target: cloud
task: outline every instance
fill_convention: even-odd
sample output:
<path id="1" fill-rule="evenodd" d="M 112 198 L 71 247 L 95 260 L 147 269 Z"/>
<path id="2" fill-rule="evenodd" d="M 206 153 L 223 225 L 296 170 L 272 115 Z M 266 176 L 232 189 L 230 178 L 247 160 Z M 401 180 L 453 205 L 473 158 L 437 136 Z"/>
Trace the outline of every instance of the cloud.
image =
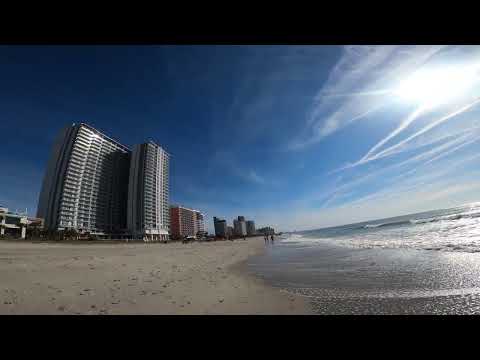
<path id="1" fill-rule="evenodd" d="M 247 174 L 248 174 L 246 178 L 251 181 L 255 183 L 261 184 L 265 184 L 265 179 L 257 174 L 254 170 L 250 170 Z"/>
<path id="2" fill-rule="evenodd" d="M 332 134 L 355 121 L 362 119 L 392 102 L 390 90 L 402 77 L 418 68 L 445 47 L 443 46 L 346 46 L 340 59 L 333 69 L 312 103 L 305 122 L 305 126 L 300 135 L 289 144 L 289 149 L 293 150 L 303 148 L 313 144 Z M 341 101 L 342 96 L 347 99 Z"/>
<path id="3" fill-rule="evenodd" d="M 370 171 L 366 174 L 355 176 L 353 179 L 342 184 L 337 183 L 329 189 L 322 189 L 320 198 L 324 200 L 322 207 L 327 208 L 339 200 L 350 197 L 355 194 L 355 188 L 360 191 L 373 182 L 377 182 L 375 188 L 374 192 L 384 187 L 389 191 L 395 192 L 395 188 L 390 187 L 392 184 L 397 186 L 403 182 L 412 184 L 412 178 L 408 177 L 413 173 L 417 173 L 417 179 L 419 171 L 423 168 L 427 173 L 428 180 L 432 181 L 455 171 L 455 169 L 464 164 L 469 158 L 461 159 L 456 158 L 451 161 L 444 163 L 441 168 L 433 170 L 425 167 L 442 158 L 448 156 L 480 139 L 480 127 L 475 127 L 458 133 L 453 136 L 445 137 L 431 148 L 408 158 Z M 426 176 L 423 178 L 418 178 L 423 182 L 417 182 L 417 186 L 422 186 L 427 180 Z M 316 193 L 307 195 L 310 199 L 314 199 L 317 195 Z M 378 183 L 379 178 L 383 186 Z M 476 158 L 470 158 L 470 161 Z"/>
<path id="4" fill-rule="evenodd" d="M 454 111 L 447 114 L 433 121 L 412 135 L 387 148 L 375 154 L 371 154 L 389 140 L 403 130 L 421 113 L 420 110 L 414 112 L 396 129 L 367 152 L 360 160 L 355 163 L 348 165 L 348 167 L 352 167 L 364 164 L 368 162 L 389 156 L 398 153 L 398 152 L 407 150 L 410 148 L 404 146 L 416 138 L 449 120 L 467 111 L 477 105 L 480 101 L 480 99 L 476 99 L 466 105 L 462 106 Z"/>

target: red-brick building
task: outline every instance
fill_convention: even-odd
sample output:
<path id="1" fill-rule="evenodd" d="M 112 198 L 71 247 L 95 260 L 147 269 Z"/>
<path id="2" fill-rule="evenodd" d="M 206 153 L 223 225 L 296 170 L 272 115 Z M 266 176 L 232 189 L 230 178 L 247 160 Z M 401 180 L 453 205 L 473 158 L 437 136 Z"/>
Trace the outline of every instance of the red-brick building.
<path id="1" fill-rule="evenodd" d="M 171 236 L 173 239 L 177 239 L 189 236 L 196 236 L 200 232 L 204 232 L 204 218 L 202 213 L 196 210 L 191 209 L 180 206 L 170 206 L 170 226 Z"/>

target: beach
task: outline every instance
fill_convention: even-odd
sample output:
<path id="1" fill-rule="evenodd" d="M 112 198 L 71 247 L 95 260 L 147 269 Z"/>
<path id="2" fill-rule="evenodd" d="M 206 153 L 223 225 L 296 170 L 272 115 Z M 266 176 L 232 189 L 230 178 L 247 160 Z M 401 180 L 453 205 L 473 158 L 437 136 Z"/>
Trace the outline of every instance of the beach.
<path id="1" fill-rule="evenodd" d="M 286 314 L 310 314 L 311 310 L 308 299 L 282 291 L 251 275 L 246 267 L 246 262 L 249 257 L 263 254 L 265 247 L 263 237 L 258 237 L 245 240 L 183 243 L 85 243 L 49 243 L 22 241 L 0 241 L 0 314 Z"/>

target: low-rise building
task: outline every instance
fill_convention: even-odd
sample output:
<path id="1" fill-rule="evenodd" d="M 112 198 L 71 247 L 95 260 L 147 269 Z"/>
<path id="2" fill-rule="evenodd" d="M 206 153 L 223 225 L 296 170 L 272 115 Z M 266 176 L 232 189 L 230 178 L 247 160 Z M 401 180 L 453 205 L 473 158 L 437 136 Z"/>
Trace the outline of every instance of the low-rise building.
<path id="1" fill-rule="evenodd" d="M 10 235 L 15 237 L 19 237 L 23 239 L 26 237 L 26 230 L 29 225 L 41 228 L 43 227 L 43 219 L 37 218 L 30 218 L 25 214 L 21 214 L 8 211 L 8 208 L 4 207 L 0 207 L 0 236 Z"/>
<path id="2" fill-rule="evenodd" d="M 170 206 L 170 224 L 171 234 L 172 238 L 177 239 L 186 237 L 191 236 L 196 236 L 200 233 L 204 233 L 204 220 L 203 214 L 199 211 L 180 206 Z"/>
<path id="3" fill-rule="evenodd" d="M 265 227 L 258 229 L 258 231 L 256 232 L 266 235 L 271 235 L 275 234 L 275 232 L 273 228 L 269 227 Z"/>

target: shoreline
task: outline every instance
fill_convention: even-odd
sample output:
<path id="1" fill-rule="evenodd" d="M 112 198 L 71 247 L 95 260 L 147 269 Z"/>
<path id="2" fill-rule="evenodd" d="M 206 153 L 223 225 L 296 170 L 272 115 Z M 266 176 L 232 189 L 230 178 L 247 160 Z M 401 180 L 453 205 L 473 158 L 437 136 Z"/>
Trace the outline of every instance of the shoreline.
<path id="1" fill-rule="evenodd" d="M 285 288 L 308 299 L 315 314 L 324 315 L 437 315 L 441 314 L 460 315 L 480 314 L 480 253 L 454 252 L 447 252 L 401 248 L 352 248 L 324 243 L 318 243 L 313 246 L 292 244 L 277 247 L 265 257 L 251 264 L 258 274 L 269 279 L 269 282 L 280 288 Z"/>
<path id="2" fill-rule="evenodd" d="M 3 286 L 0 295 L 0 314 L 312 314 L 311 306 L 303 297 L 285 292 L 269 285 L 248 271 L 247 260 L 252 256 L 261 254 L 265 249 L 263 238 L 257 237 L 244 240 L 192 243 L 187 244 L 177 243 L 158 244 L 132 243 L 115 244 L 107 243 L 79 243 L 75 244 L 20 241 L 0 241 L 0 281 Z"/>

